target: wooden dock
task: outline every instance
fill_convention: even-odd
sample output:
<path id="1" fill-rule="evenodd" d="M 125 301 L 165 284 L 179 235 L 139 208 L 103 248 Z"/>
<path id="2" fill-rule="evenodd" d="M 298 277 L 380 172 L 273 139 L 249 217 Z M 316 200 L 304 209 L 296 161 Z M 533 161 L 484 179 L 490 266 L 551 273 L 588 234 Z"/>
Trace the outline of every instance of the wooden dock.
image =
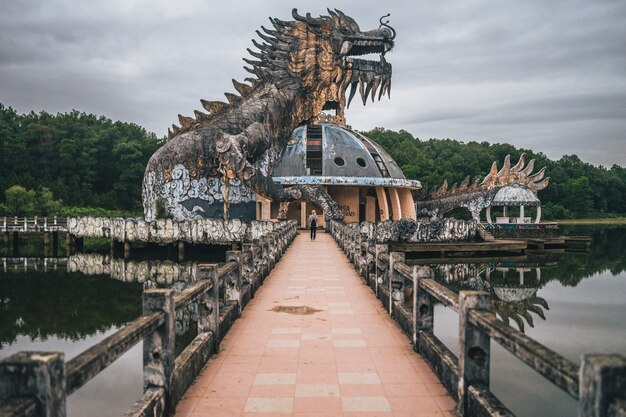
<path id="1" fill-rule="evenodd" d="M 427 243 L 395 243 L 389 244 L 389 250 L 403 252 L 411 255 L 408 256 L 416 255 L 420 257 L 436 257 L 440 258 L 459 257 L 469 257 L 478 254 L 512 254 L 523 255 L 529 246 L 525 241 L 511 240 L 492 240 L 494 241 L 476 242 Z"/>

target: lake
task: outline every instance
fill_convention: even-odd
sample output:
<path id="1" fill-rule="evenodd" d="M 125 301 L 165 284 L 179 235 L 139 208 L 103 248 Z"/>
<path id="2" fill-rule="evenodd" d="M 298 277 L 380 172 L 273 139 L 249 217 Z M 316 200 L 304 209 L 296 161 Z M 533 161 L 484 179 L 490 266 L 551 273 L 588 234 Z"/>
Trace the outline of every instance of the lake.
<path id="1" fill-rule="evenodd" d="M 600 227 L 562 227 L 563 234 L 593 236 L 591 253 L 553 253 L 530 255 L 521 260 L 501 259 L 483 260 L 479 263 L 436 265 L 437 279 L 456 291 L 464 289 L 483 289 L 492 293 L 494 310 L 499 317 L 577 364 L 582 353 L 626 352 L 626 226 Z M 22 350 L 64 351 L 66 361 L 115 331 L 141 313 L 141 295 L 143 288 L 171 286 L 180 290 L 193 280 L 194 260 L 215 261 L 224 259 L 223 248 L 191 255 L 193 260 L 183 263 L 156 260 L 128 262 L 97 253 L 45 260 L 33 257 L 18 259 L 0 258 L 0 359 Z M 491 389 L 517 416 L 534 416 L 577 415 L 577 403 L 496 344 L 492 343 Z M 68 398 L 68 416 L 120 416 L 142 395 L 142 354 L 140 343 L 94 379 Z M 453 351 L 457 351 L 458 316 L 453 311 L 437 306 L 435 316 L 435 332 Z M 192 308 L 177 317 L 177 351 L 195 334 L 195 312 Z M 33 255 L 37 250 L 31 249 L 25 255 Z"/>

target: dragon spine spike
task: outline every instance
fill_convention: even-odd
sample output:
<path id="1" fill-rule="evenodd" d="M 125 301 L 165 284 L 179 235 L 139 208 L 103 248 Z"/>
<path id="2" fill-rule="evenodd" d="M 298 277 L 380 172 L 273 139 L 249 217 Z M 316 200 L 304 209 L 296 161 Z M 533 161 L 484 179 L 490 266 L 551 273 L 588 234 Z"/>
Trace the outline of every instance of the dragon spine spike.
<path id="1" fill-rule="evenodd" d="M 444 181 L 444 182 L 440 188 L 437 192 L 437 194 L 444 195 L 446 194 L 448 187 L 448 182 L 446 178 Z"/>
<path id="2" fill-rule="evenodd" d="M 274 38 L 275 37 L 268 36 L 264 34 L 258 30 L 256 30 L 257 35 L 266 42 L 267 42 L 273 46 L 276 46 L 277 42 L 278 44 L 278 39 Z"/>
<path id="3" fill-rule="evenodd" d="M 211 115 L 201 112 L 197 110 L 194 110 L 194 113 L 196 121 L 199 122 L 207 121 L 211 119 Z"/>
<path id="4" fill-rule="evenodd" d="M 480 184 L 481 186 L 490 183 L 492 180 L 496 178 L 497 174 L 497 162 L 494 161 L 492 165 L 489 173 Z"/>
<path id="5" fill-rule="evenodd" d="M 234 87 L 241 96 L 246 96 L 250 94 L 250 93 L 253 89 L 252 87 L 246 84 L 236 81 L 238 80 L 232 79 L 232 82 Z"/>
<path id="6" fill-rule="evenodd" d="M 273 37 L 278 39 L 280 36 L 280 32 L 275 30 L 273 30 L 266 28 L 263 26 L 261 26 L 261 28 L 264 32 Z"/>
<path id="7" fill-rule="evenodd" d="M 535 305 L 530 305 L 526 308 L 529 310 L 535 313 L 540 316 L 543 320 L 545 320 L 545 316 L 543 310 L 539 307 Z"/>
<path id="8" fill-rule="evenodd" d="M 228 107 L 228 104 L 223 102 L 217 101 L 209 101 L 202 99 L 200 100 L 202 105 L 209 113 L 213 114 L 218 113 Z"/>
<path id="9" fill-rule="evenodd" d="M 520 172 L 526 176 L 529 176 L 532 172 L 534 168 L 535 163 L 535 159 L 531 159 L 525 169 L 524 169 Z"/>
<path id="10" fill-rule="evenodd" d="M 502 169 L 498 172 L 496 176 L 499 178 L 507 177 L 509 174 L 511 166 L 510 155 L 506 155 Z"/>
<path id="11" fill-rule="evenodd" d="M 545 174 L 545 167 L 542 168 L 542 169 L 535 174 L 531 175 L 530 174 L 527 178 L 528 182 L 533 183 L 537 182 L 543 179 L 543 178 Z"/>
<path id="12" fill-rule="evenodd" d="M 247 52 L 252 56 L 255 58 L 262 60 L 264 56 L 263 55 L 263 54 L 256 52 L 248 48 L 247 47 Z"/>
<path id="13" fill-rule="evenodd" d="M 511 172 L 519 172 L 523 169 L 525 162 L 525 153 L 522 153 L 520 156 L 518 163 L 513 167 L 511 168 Z"/>
<path id="14" fill-rule="evenodd" d="M 174 135 L 178 133 L 180 131 L 180 127 L 176 126 L 178 125 L 172 124 L 172 131 Z"/>
<path id="15" fill-rule="evenodd" d="M 224 94 L 230 104 L 233 104 L 238 102 L 241 98 L 241 97 L 231 93 L 226 92 Z"/>
<path id="16" fill-rule="evenodd" d="M 463 191 L 467 190 L 469 184 L 470 178 L 469 174 L 468 176 L 465 177 L 465 178 L 462 182 L 460 186 L 459 191 Z"/>
<path id="17" fill-rule="evenodd" d="M 196 119 L 189 117 L 183 116 L 179 114 L 178 117 L 182 129 L 187 129 L 194 125 L 196 123 Z"/>
<path id="18" fill-rule="evenodd" d="M 532 327 L 534 327 L 533 319 L 529 312 L 528 311 L 524 311 L 522 314 L 523 317 L 527 320 L 528 324 Z"/>

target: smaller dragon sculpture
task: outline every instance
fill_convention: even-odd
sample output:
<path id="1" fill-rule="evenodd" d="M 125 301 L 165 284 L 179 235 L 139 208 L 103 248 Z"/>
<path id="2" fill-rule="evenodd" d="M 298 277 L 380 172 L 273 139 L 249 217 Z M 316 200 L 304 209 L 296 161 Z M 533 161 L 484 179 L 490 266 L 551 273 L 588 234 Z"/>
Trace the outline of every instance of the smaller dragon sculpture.
<path id="1" fill-rule="evenodd" d="M 545 177 L 545 167 L 533 174 L 535 159 L 530 160 L 526 165 L 525 154 L 521 154 L 519 161 L 512 167 L 510 154 L 506 156 L 503 167 L 498 171 L 497 162 L 493 162 L 490 172 L 480 183 L 477 178 L 470 186 L 470 176 L 466 177 L 460 184 L 454 183 L 450 188 L 446 179 L 440 187 L 434 187 L 429 191 L 424 192 L 425 197 L 423 201 L 416 201 L 417 216 L 429 216 L 433 219 L 441 218 L 445 213 L 459 207 L 467 208 L 475 221 L 480 222 L 480 214 L 482 210 L 490 206 L 495 195 L 502 187 L 515 185 L 529 189 L 535 193 L 546 188 L 549 183 L 549 177 Z"/>

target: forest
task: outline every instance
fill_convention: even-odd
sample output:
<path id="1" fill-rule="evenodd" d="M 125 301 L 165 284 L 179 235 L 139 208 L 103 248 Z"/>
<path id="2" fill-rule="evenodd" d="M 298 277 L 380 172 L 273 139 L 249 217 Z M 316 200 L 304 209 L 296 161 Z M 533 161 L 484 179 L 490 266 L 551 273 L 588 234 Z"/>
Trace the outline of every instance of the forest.
<path id="1" fill-rule="evenodd" d="M 141 214 L 141 187 L 145 166 L 150 156 L 165 141 L 137 124 L 109 120 L 105 117 L 74 111 L 54 115 L 46 112 L 22 114 L 0 103 L 0 215 L 95 215 L 136 216 Z M 420 180 L 425 187 L 440 186 L 446 178 L 449 184 L 462 181 L 467 174 L 479 179 L 486 175 L 495 160 L 500 168 L 506 155 L 510 154 L 515 163 L 522 152 L 527 154 L 527 159 L 536 158 L 536 169 L 546 167 L 551 184 L 538 195 L 542 201 L 544 218 L 552 219 L 620 216 L 626 214 L 626 168 L 616 165 L 609 168 L 592 165 L 581 160 L 575 155 L 567 155 L 554 162 L 543 154 L 505 144 L 472 141 L 465 143 L 450 139 L 436 139 L 422 140 L 403 130 L 397 132 L 380 127 L 363 133 L 383 146 L 401 167 L 407 178 Z"/>

